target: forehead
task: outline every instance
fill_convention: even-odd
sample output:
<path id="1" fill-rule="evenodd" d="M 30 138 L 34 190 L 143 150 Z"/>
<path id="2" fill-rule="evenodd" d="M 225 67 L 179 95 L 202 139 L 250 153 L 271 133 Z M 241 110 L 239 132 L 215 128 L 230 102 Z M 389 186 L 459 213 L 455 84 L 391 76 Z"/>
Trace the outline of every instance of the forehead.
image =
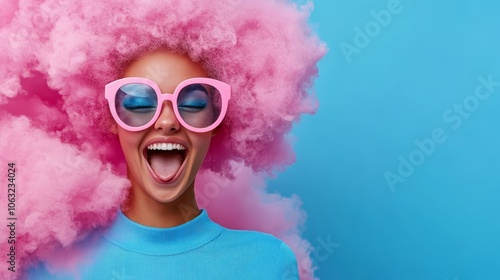
<path id="1" fill-rule="evenodd" d="M 172 92 L 179 83 L 189 78 L 200 77 L 207 77 L 207 73 L 203 69 L 198 63 L 192 61 L 188 56 L 176 54 L 165 51 L 157 51 L 142 55 L 126 67 L 124 73 L 123 77 L 141 77 L 149 79 L 156 83 L 163 92 Z"/>

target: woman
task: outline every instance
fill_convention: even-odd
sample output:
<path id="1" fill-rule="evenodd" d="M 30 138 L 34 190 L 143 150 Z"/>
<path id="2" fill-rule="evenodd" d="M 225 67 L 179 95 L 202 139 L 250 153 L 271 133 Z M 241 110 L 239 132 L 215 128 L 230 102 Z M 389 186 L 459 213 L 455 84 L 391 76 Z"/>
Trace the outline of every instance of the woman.
<path id="1" fill-rule="evenodd" d="M 165 51 L 156 51 L 142 55 L 125 69 L 124 78 L 107 85 L 106 93 L 110 108 L 117 123 L 114 127 L 127 162 L 128 178 L 132 184 L 129 199 L 118 217 L 106 231 L 86 240 L 77 246 L 87 248 L 80 252 L 84 265 L 50 272 L 41 268 L 30 273 L 29 279 L 112 279 L 117 276 L 138 279 L 299 279 L 295 256 L 288 246 L 274 237 L 256 232 L 229 230 L 211 221 L 206 212 L 197 208 L 194 191 L 194 180 L 208 149 L 217 124 L 223 119 L 230 94 L 229 86 L 217 80 L 208 79 L 205 71 L 187 57 Z M 185 206 L 198 209 L 199 215 L 187 221 L 181 210 Z M 148 70 L 156 64 L 165 75 L 148 79 Z M 173 93 L 174 101 L 157 102 L 162 92 Z"/>
<path id="2" fill-rule="evenodd" d="M 34 278 L 77 277 L 87 279 L 137 277 L 134 279 L 282 279 L 297 278 L 297 265 L 289 247 L 274 237 L 256 232 L 228 230 L 213 222 L 204 210 L 198 209 L 194 193 L 194 180 L 199 169 L 210 170 L 228 178 L 235 178 L 234 162 L 242 162 L 256 170 L 270 170 L 291 160 L 283 136 L 302 112 L 311 112 L 314 106 L 307 98 L 306 90 L 316 72 L 315 62 L 324 54 L 324 48 L 310 32 L 306 25 L 307 15 L 291 4 L 269 1 L 206 1 L 202 3 L 137 1 L 133 2 L 109 1 L 89 5 L 82 1 L 60 3 L 54 0 L 21 3 L 5 21 L 4 33 L 11 32 L 10 45 L 3 48 L 4 76 L 9 78 L 1 85 L 5 96 L 13 97 L 20 91 L 36 92 L 20 79 L 28 69 L 47 80 L 48 90 L 38 95 L 50 113 L 26 110 L 23 114 L 33 118 L 25 131 L 45 130 L 50 133 L 39 138 L 56 136 L 60 146 L 72 145 L 90 161 L 98 159 L 119 168 L 121 151 L 125 159 L 130 188 L 105 188 L 95 182 L 82 185 L 63 183 L 69 178 L 85 172 L 86 168 L 72 166 L 74 160 L 87 161 L 78 157 L 71 157 L 67 164 L 74 170 L 63 176 L 57 172 L 60 189 L 70 196 L 77 192 L 78 202 L 63 202 L 72 206 L 64 218 L 71 217 L 73 234 L 49 234 L 25 247 L 26 254 L 46 260 L 29 272 Z M 131 91 L 126 81 L 134 81 L 135 86 L 149 86 L 148 90 Z M 211 108 L 200 118 L 189 119 L 201 108 Z M 64 250 L 64 261 L 49 249 Z M 24 240 L 35 239 L 35 234 L 26 230 Z M 119 194 L 128 194 L 121 209 L 117 209 L 123 199 Z M 100 200 L 104 193 L 114 199 Z M 25 217 L 34 216 L 32 208 Z M 116 149 L 116 137 L 122 149 Z M 101 92 L 106 83 L 105 99 Z M 175 101 L 162 96 L 176 96 Z M 81 240 L 89 230 L 91 235 Z M 3 119 L 15 122 L 10 116 Z M 307 269 L 300 274 L 310 275 Z M 103 167 L 97 173 L 106 173 Z M 201 119 L 209 123 L 196 123 Z M 32 182 L 31 186 L 43 187 Z M 226 206 L 226 213 L 233 210 Z M 43 232 L 37 224 L 38 233 Z"/>

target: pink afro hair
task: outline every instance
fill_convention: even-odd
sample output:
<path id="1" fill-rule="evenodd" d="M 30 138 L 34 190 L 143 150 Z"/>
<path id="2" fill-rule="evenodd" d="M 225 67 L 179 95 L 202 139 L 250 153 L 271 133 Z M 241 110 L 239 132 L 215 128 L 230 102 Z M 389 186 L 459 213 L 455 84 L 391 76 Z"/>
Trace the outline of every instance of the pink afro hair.
<path id="1" fill-rule="evenodd" d="M 86 1 L 31 0 L 15 3 L 3 13 L 1 35 L 4 41 L 0 48 L 1 76 L 7 78 L 0 81 L 1 103 L 17 95 L 29 95 L 31 99 L 38 97 L 44 101 L 46 92 L 23 89 L 22 80 L 41 72 L 49 87 L 60 94 L 58 115 L 66 117 L 69 123 L 62 119 L 39 118 L 34 124 L 55 131 L 60 131 L 64 139 L 78 145 L 92 144 L 98 157 L 113 158 L 122 152 L 109 141 L 109 115 L 102 92 L 105 84 L 119 77 L 124 66 L 143 52 L 160 48 L 188 54 L 192 60 L 201 63 L 212 76 L 231 84 L 233 93 L 227 116 L 207 158 L 205 166 L 216 172 L 228 172 L 230 160 L 241 161 L 259 171 L 272 169 L 292 162 L 290 149 L 284 140 L 284 134 L 290 130 L 292 123 L 303 113 L 312 113 L 317 105 L 306 93 L 317 72 L 316 62 L 325 54 L 325 48 L 311 32 L 306 23 L 308 16 L 307 10 L 298 10 L 296 6 L 282 1 L 241 1 L 237 0 L 192 2 L 188 1 L 95 1 L 90 4 Z M 26 112 L 33 109 L 29 106 L 25 106 Z"/>
<path id="2" fill-rule="evenodd" d="M 312 4 L 302 6 L 283 0 L 212 0 L 198 1 L 164 0 L 160 1 L 140 0 L 120 1 L 5 0 L 0 11 L 0 102 L 1 116 L 0 158 L 2 163 L 14 161 L 19 168 L 18 180 L 23 189 L 18 213 L 24 220 L 23 228 L 18 231 L 19 238 L 25 241 L 19 256 L 33 256 L 41 258 L 54 247 L 70 244 L 83 236 L 78 234 L 106 224 L 124 198 L 129 183 L 124 178 L 124 160 L 115 135 L 109 129 L 112 122 L 103 93 L 104 85 L 118 78 L 129 63 L 145 52 L 161 49 L 188 55 L 192 60 L 201 64 L 210 75 L 231 85 L 233 91 L 227 115 L 212 143 L 204 165 L 207 174 L 232 179 L 236 178 L 235 165 L 243 165 L 255 172 L 271 172 L 293 162 L 294 154 L 285 137 L 302 113 L 314 113 L 317 106 L 315 99 L 308 93 L 317 74 L 316 64 L 326 52 L 326 46 L 313 34 L 307 23 Z M 296 227 L 306 218 L 297 199 L 287 200 L 265 198 L 266 194 L 259 188 L 253 189 L 256 205 L 262 200 L 281 201 L 281 210 L 289 209 L 292 214 L 261 206 L 261 211 L 275 211 L 277 219 L 293 216 L 290 223 L 282 223 L 283 227 L 254 223 L 250 226 L 221 216 L 215 219 L 237 228 L 251 227 L 272 233 L 289 241 L 298 255 L 302 255 L 301 278 L 313 279 L 311 264 L 307 256 L 310 249 L 299 236 Z M 47 219 L 48 215 L 64 220 L 66 231 L 56 232 L 48 227 L 38 236 L 34 235 L 36 219 Z M 61 174 L 54 166 L 64 166 Z M 95 192 L 101 193 L 105 198 L 96 198 Z M 0 237 L 4 240 L 4 231 L 0 231 Z M 3 167 L 0 175 L 7 176 Z M 53 212 L 58 205 L 62 211 Z M 200 181 L 209 182 L 208 176 Z M 6 199 L 3 191 L 0 199 Z"/>

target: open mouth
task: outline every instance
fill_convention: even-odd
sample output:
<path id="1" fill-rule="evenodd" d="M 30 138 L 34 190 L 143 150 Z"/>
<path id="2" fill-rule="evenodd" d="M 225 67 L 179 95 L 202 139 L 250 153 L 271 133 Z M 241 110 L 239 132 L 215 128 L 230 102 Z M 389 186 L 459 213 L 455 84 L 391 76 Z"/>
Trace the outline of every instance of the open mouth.
<path id="1" fill-rule="evenodd" d="M 173 180 L 182 168 L 184 162 L 187 156 L 188 151 L 186 147 L 180 144 L 176 143 L 155 143 L 149 145 L 145 148 L 144 153 L 150 168 L 155 178 L 165 183 Z"/>

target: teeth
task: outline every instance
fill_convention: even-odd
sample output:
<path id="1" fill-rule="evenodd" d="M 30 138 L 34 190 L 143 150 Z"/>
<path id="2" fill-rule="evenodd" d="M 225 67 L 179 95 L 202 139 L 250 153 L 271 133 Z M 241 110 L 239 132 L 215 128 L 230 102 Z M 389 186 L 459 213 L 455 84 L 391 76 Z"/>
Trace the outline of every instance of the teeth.
<path id="1" fill-rule="evenodd" d="M 150 150 L 184 150 L 187 148 L 183 146 L 183 145 L 175 143 L 154 143 L 156 144 L 151 144 L 147 146 L 147 149 Z"/>

